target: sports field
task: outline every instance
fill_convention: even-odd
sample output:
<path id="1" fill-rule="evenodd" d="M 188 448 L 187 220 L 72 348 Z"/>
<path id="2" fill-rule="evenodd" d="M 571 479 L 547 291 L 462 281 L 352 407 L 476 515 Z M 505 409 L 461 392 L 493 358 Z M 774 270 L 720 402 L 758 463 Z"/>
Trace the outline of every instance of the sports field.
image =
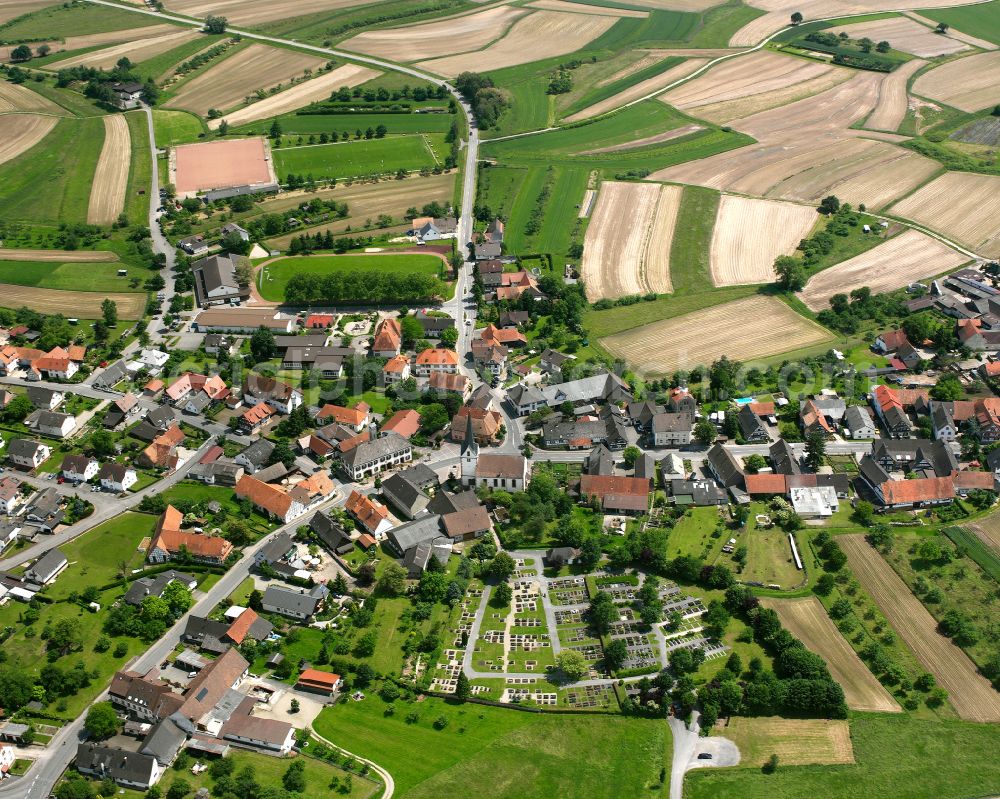
<path id="1" fill-rule="evenodd" d="M 273 153 L 276 171 L 281 180 L 285 180 L 290 173 L 302 176 L 311 175 L 316 178 L 340 178 L 365 176 L 377 173 L 394 172 L 400 168 L 409 171 L 435 167 L 436 161 L 426 139 L 423 135 L 408 135 L 366 140 L 360 139 L 334 144 L 316 145 L 276 149 Z"/>
<path id="2" fill-rule="evenodd" d="M 437 255 L 411 254 L 360 254 L 356 255 L 331 255 L 288 257 L 265 262 L 261 266 L 258 274 L 257 285 L 262 297 L 269 301 L 283 301 L 285 294 L 285 288 L 290 278 L 296 274 L 309 274 L 324 275 L 336 272 L 358 272 L 371 271 L 408 274 L 413 273 L 438 276 L 443 266 L 442 260 Z"/>
<path id="3" fill-rule="evenodd" d="M 790 766 L 822 764 L 845 764 L 855 762 L 847 720 L 803 719 L 787 719 L 779 717 L 731 717 L 727 723 L 716 728 L 716 732 L 734 742 L 740 750 L 741 765 L 762 766 L 773 753 L 778 755 L 780 764 Z"/>

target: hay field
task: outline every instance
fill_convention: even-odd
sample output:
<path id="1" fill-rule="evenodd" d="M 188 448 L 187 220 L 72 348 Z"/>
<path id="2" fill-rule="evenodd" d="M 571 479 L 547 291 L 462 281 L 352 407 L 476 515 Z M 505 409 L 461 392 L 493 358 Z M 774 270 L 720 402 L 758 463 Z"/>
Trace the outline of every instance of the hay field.
<path id="1" fill-rule="evenodd" d="M 942 55 L 948 55 L 969 49 L 966 45 L 952 38 L 935 33 L 933 29 L 911 19 L 900 17 L 888 18 L 844 25 L 829 29 L 829 33 L 838 34 L 845 31 L 851 39 L 859 40 L 866 37 L 875 42 L 889 41 L 894 49 L 924 58 L 931 58 Z"/>
<path id="2" fill-rule="evenodd" d="M 800 297 L 812 311 L 827 309 L 830 297 L 838 293 L 846 293 L 866 285 L 875 294 L 903 287 L 912 282 L 956 268 L 969 259 L 939 241 L 916 230 L 908 229 L 899 235 L 855 257 L 820 272 L 808 281 Z"/>
<path id="3" fill-rule="evenodd" d="M 831 764 L 848 764 L 855 763 L 848 720 L 798 719 L 787 719 L 779 717 L 741 717 L 733 716 L 724 727 L 721 723 L 715 728 L 720 734 L 734 742 L 740 750 L 741 765 L 761 766 L 774 754 L 778 755 L 780 764 L 792 766 Z"/>
<path id="4" fill-rule="evenodd" d="M 131 142 L 127 120 L 122 114 L 104 116 L 105 138 L 93 180 L 88 209 L 87 220 L 88 224 L 105 225 L 115 221 L 124 208 L 125 194 L 129 175 L 131 154 Z"/>
<path id="5" fill-rule="evenodd" d="M 225 110 L 242 105 L 245 97 L 252 95 L 259 89 L 268 90 L 280 84 L 284 84 L 294 77 L 301 77 L 306 69 L 317 70 L 325 63 L 324 59 L 312 55 L 254 43 L 226 58 L 182 86 L 174 97 L 166 103 L 165 107 L 180 108 L 205 116 L 210 108 Z"/>
<path id="6" fill-rule="evenodd" d="M 970 35 L 951 26 L 946 36 L 984 50 L 994 50 L 998 48 L 998 45 L 987 40 Z M 936 28 L 937 22 L 913 11 L 905 11 L 902 15 L 932 28 Z"/>
<path id="7" fill-rule="evenodd" d="M 51 40 L 46 42 L 52 49 L 52 53 L 69 52 L 104 45 L 109 45 L 141 38 L 149 38 L 180 30 L 177 26 L 168 24 L 155 24 L 130 29 L 99 32 L 65 37 L 63 41 Z M 9 61 L 9 53 L 17 45 L 2 45 L 0 49 L 0 60 Z M 44 42 L 33 42 L 31 46 L 35 49 Z"/>
<path id="8" fill-rule="evenodd" d="M 651 94 L 694 72 L 707 62 L 707 59 L 692 58 L 667 70 L 660 74 L 639 82 L 566 118 L 565 122 L 574 122 L 602 114 L 628 103 Z"/>
<path id="9" fill-rule="evenodd" d="M 661 95 L 658 99 L 701 118 L 717 121 L 748 115 L 789 101 L 777 102 L 759 107 L 745 103 L 746 99 L 775 92 L 782 94 L 791 89 L 801 92 L 793 98 L 805 96 L 810 91 L 803 86 L 818 79 L 825 89 L 848 78 L 851 72 L 820 63 L 761 50 L 743 57 L 733 58 L 721 63 L 690 81 Z M 744 111 L 740 109 L 739 101 L 744 101 Z"/>
<path id="10" fill-rule="evenodd" d="M 671 10 L 689 12 L 699 12 L 723 4 L 726 0 L 630 0 L 629 5 L 645 8 L 664 10 Z"/>
<path id="11" fill-rule="evenodd" d="M 44 8 L 53 5 L 52 0 L 0 0 L 0 23 L 4 23 L 24 14 Z"/>
<path id="12" fill-rule="evenodd" d="M 67 111 L 60 106 L 25 86 L 11 83 L 6 81 L 0 81 L 0 114 L 15 112 L 35 112 L 60 115 L 68 115 Z"/>
<path id="13" fill-rule="evenodd" d="M 649 17 L 649 12 L 631 9 L 607 7 L 570 2 L 566 0 L 533 0 L 533 2 L 527 3 L 526 7 L 538 9 L 610 16 L 617 17 L 644 18 Z"/>
<path id="14" fill-rule="evenodd" d="M 854 204 L 864 203 L 877 210 L 913 190 L 941 168 L 937 162 L 888 143 L 858 138 L 858 132 L 849 130 L 853 124 L 867 117 L 876 104 L 883 75 L 870 72 L 856 72 L 850 79 L 830 89 L 797 102 L 732 121 L 730 126 L 755 138 L 758 143 L 726 153 L 653 172 L 649 179 L 693 184 L 759 197 L 815 202 L 831 193 Z"/>
<path id="15" fill-rule="evenodd" d="M 699 365 L 708 365 L 724 354 L 745 362 L 823 343 L 833 339 L 825 329 L 796 313 L 787 305 L 776 298 L 764 296 L 752 296 L 639 327 L 602 339 L 601 344 L 610 352 L 625 359 L 641 374 L 665 374 Z"/>
<path id="16" fill-rule="evenodd" d="M 135 64 L 167 51 L 196 38 L 200 35 L 196 30 L 173 28 L 172 32 L 137 39 L 53 62 L 51 68 L 58 69 L 79 66 L 98 68 L 112 68 L 121 58 L 126 57 Z"/>
<path id="17" fill-rule="evenodd" d="M 204 17 L 210 15 L 221 15 L 226 17 L 231 24 L 249 26 L 276 20 L 282 20 L 340 9 L 351 8 L 368 4 L 374 0 L 167 0 L 168 10 L 198 17 Z"/>
<path id="18" fill-rule="evenodd" d="M 233 127 L 290 112 L 316 101 L 325 99 L 334 91 L 344 86 L 351 88 L 366 82 L 382 74 L 380 71 L 354 64 L 345 64 L 314 78 L 300 83 L 284 91 L 232 112 L 223 118 L 208 121 L 208 127 L 213 130 L 218 128 L 224 118 Z"/>
<path id="19" fill-rule="evenodd" d="M 857 579 L 873 598 L 894 629 L 914 652 L 921 664 L 936 677 L 937 683 L 947 690 L 951 704 L 962 719 L 980 722 L 1000 722 L 1000 695 L 976 669 L 975 665 L 961 649 L 937 631 L 936 621 L 882 557 L 866 541 L 863 535 L 838 536 L 838 540 Z"/>
<path id="20" fill-rule="evenodd" d="M 686 136 L 704 129 L 702 125 L 688 124 L 665 132 L 619 144 L 583 151 L 580 155 L 587 155 L 626 151 L 650 145 L 657 144 Z"/>
<path id="21" fill-rule="evenodd" d="M 40 250 L 17 248 L 0 248 L 0 260 L 9 260 L 62 263 L 102 263 L 119 261 L 117 254 L 107 251 L 92 251 Z"/>
<path id="22" fill-rule="evenodd" d="M 817 213 L 813 208 L 792 203 L 748 198 L 723 194 L 720 201 L 710 248 L 710 269 L 714 286 L 746 285 L 773 282 L 776 277 L 772 266 L 778 256 L 793 254 L 800 241 L 807 236 L 817 220 Z"/>
<path id="23" fill-rule="evenodd" d="M 907 87 L 910 77 L 928 62 L 918 58 L 904 64 L 886 77 L 881 84 L 877 105 L 865 123 L 865 127 L 873 130 L 896 131 L 902 123 L 908 110 L 908 96 Z"/>
<path id="24" fill-rule="evenodd" d="M 5 114 L 0 117 L 0 165 L 13 159 L 29 149 L 42 140 L 58 122 L 58 118 L 53 116 L 42 116 L 31 114 Z"/>
<path id="25" fill-rule="evenodd" d="M 892 207 L 893 214 L 912 219 L 955 240 L 982 255 L 995 258 L 1000 256 L 1000 177 L 967 173 L 950 172 L 942 175 Z"/>
<path id="26" fill-rule="evenodd" d="M 671 291 L 669 256 L 682 190 L 677 186 L 606 181 L 602 184 L 586 235 L 581 271 L 590 301 L 651 292 L 664 293 Z"/>
<path id="27" fill-rule="evenodd" d="M 435 73 L 450 77 L 469 70 L 484 72 L 575 52 L 610 29 L 618 20 L 612 17 L 542 10 L 534 12 L 515 21 L 504 36 L 481 51 L 422 61 L 418 65 Z"/>
<path id="28" fill-rule="evenodd" d="M 784 599 L 762 598 L 761 603 L 777 612 L 784 627 L 805 644 L 807 648 L 819 655 L 825 660 L 832 676 L 843 688 L 848 706 L 854 710 L 877 712 L 902 712 L 899 705 L 865 665 L 834 624 L 818 599 L 812 596 L 796 599 Z"/>
<path id="29" fill-rule="evenodd" d="M 967 112 L 974 112 L 1000 103 L 1000 50 L 965 57 L 939 66 L 918 77 L 913 86 L 913 94 L 933 99 Z"/>
<path id="30" fill-rule="evenodd" d="M 469 14 L 409 26 L 363 32 L 341 43 L 344 49 L 364 53 L 372 56 L 406 62 L 429 59 L 482 49 L 503 36 L 514 22 L 530 12 L 523 8 L 502 5 Z"/>
<path id="31" fill-rule="evenodd" d="M 100 319 L 102 314 L 101 305 L 105 299 L 110 299 L 117 303 L 120 319 L 134 320 L 142 318 L 146 305 L 146 293 L 122 293 L 104 294 L 99 292 L 73 291 L 28 287 L 11 284 L 0 284 L 0 296 L 5 304 L 13 308 L 24 306 L 45 314 L 62 314 L 69 317 Z"/>

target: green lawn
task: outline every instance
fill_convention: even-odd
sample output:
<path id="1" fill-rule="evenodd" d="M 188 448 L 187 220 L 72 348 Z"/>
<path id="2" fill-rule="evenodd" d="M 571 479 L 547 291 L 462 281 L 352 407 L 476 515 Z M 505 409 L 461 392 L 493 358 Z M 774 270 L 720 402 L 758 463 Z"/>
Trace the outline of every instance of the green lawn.
<path id="1" fill-rule="evenodd" d="M 973 35 L 1000 45 L 1000 0 L 994 0 L 984 4 L 937 9 L 927 9 L 922 15 L 939 22 L 945 22 L 961 32 Z"/>
<path id="2" fill-rule="evenodd" d="M 392 715 L 385 715 L 387 706 L 372 692 L 364 701 L 338 705 L 324 710 L 314 724 L 315 731 L 337 745 L 378 762 L 392 774 L 399 799 L 440 799 L 452 796 L 488 796 L 492 799 L 541 799 L 666 796 L 666 787 L 660 784 L 661 768 L 669 769 L 670 737 L 665 722 L 612 716 L 550 716 L 485 706 L 452 703 L 432 698 L 411 705 L 397 701 Z M 439 730 L 432 725 L 440 718 L 447 723 Z M 414 724 L 406 721 L 413 711 L 418 716 Z"/>
<path id="3" fill-rule="evenodd" d="M 332 144 L 277 149 L 273 151 L 275 165 L 280 179 L 285 180 L 289 174 L 310 175 L 316 178 L 343 178 L 370 175 L 376 173 L 394 172 L 399 169 L 414 170 L 434 167 L 436 163 L 426 139 L 434 136 L 409 135 L 367 140 L 360 139 Z"/>
<path id="4" fill-rule="evenodd" d="M 100 263 L 61 263 L 11 260 L 0 260 L 0 282 L 26 286 L 65 290 L 112 292 L 124 292 L 133 291 L 129 285 L 129 277 L 117 277 L 117 270 L 126 266 L 120 262 Z M 129 269 L 130 273 L 137 273 L 141 270 Z M 0 257 L 4 253 L 0 249 Z"/>
<path id="5" fill-rule="evenodd" d="M 748 522 L 748 531 L 739 542 L 747 546 L 747 557 L 746 566 L 739 579 L 779 585 L 786 590 L 795 588 L 805 581 L 806 575 L 797 569 L 793 561 L 787 532 L 776 526 L 769 529 L 757 528 L 751 518 Z"/>
<path id="6" fill-rule="evenodd" d="M 578 218 L 579 206 L 585 194 L 589 173 L 586 168 L 560 164 L 545 168 L 538 166 L 529 168 L 526 178 L 521 185 L 509 215 L 507 246 L 509 252 L 516 255 L 532 253 L 551 253 L 555 259 L 565 259 Z M 526 226 L 531 218 L 537 214 L 541 224 L 536 233 L 529 233 Z M 542 204 L 538 205 L 538 197 L 544 185 L 548 185 L 548 197 Z"/>
<path id="7" fill-rule="evenodd" d="M 100 7 L 84 3 L 67 5 L 56 5 L 15 18 L 0 27 L 0 40 L 11 42 L 54 39 L 108 31 L 127 30 L 163 23 L 155 17 L 107 7 Z"/>
<path id="8" fill-rule="evenodd" d="M 284 134 L 306 134 L 335 133 L 342 138 L 344 132 L 354 135 L 356 131 L 385 125 L 389 135 L 423 133 L 447 133 L 456 116 L 446 113 L 383 113 L 301 114 L 290 113 L 277 118 Z M 237 133 L 264 131 L 270 128 L 272 119 L 247 124 L 235 129 Z"/>
<path id="9" fill-rule="evenodd" d="M 890 796 L 894 799 L 961 799 L 993 795 L 1000 791 L 1000 767 L 995 755 L 1000 749 L 1000 726 L 952 721 L 919 720 L 905 714 L 856 714 L 851 721 L 851 735 L 856 763 L 852 765 L 789 767 L 779 766 L 776 774 L 766 775 L 753 766 L 730 769 L 699 769 L 687 774 L 685 796 L 689 799 L 800 799 L 811 796 L 826 799 L 867 799 Z"/>
<path id="10" fill-rule="evenodd" d="M 287 284 L 293 274 L 316 274 L 323 275 L 335 272 L 360 272 L 373 271 L 403 273 L 414 273 L 438 276 L 442 269 L 442 262 L 437 256 L 418 254 L 367 254 L 363 255 L 343 255 L 307 256 L 283 258 L 266 264 L 266 277 L 258 277 L 258 287 L 265 300 L 283 301 Z"/>
<path id="11" fill-rule="evenodd" d="M 228 487 L 207 485 L 200 482 L 184 481 L 176 484 L 160 494 L 168 504 L 180 501 L 186 501 L 201 503 L 216 501 L 220 503 L 225 511 L 234 514 L 240 514 L 239 506 L 235 503 L 233 490 Z"/>
<path id="12" fill-rule="evenodd" d="M 490 211 L 489 216 L 498 216 L 504 219 L 510 219 L 514 204 L 531 170 L 525 167 L 515 167 L 495 166 L 484 163 L 479 166 L 476 204 L 487 207 Z"/>
<path id="13" fill-rule="evenodd" d="M 0 219 L 12 221 L 60 223 L 85 222 L 93 178 L 104 137 L 104 126 L 101 118 L 61 119 L 45 138 L 20 156 L 0 166 Z"/>
<path id="14" fill-rule="evenodd" d="M 677 294 L 688 294 L 711 290 L 712 284 L 709 267 L 709 255 L 713 230 L 720 198 L 719 191 L 695 186 L 684 186 L 675 231 L 671 246 L 670 268 L 673 291 Z"/>
<path id="15" fill-rule="evenodd" d="M 196 140 L 204 130 L 202 121 L 194 115 L 186 111 L 155 109 L 153 113 L 154 133 L 158 148 L 163 148 L 177 144 Z"/>
<path id="16" fill-rule="evenodd" d="M 709 550 L 717 545 L 721 546 L 722 538 L 713 538 L 712 534 L 716 527 L 719 518 L 718 510 L 714 507 L 697 507 L 689 510 L 676 524 L 670 532 L 668 541 L 669 557 L 675 557 L 681 555 L 691 555 L 701 558 L 705 558 Z"/>

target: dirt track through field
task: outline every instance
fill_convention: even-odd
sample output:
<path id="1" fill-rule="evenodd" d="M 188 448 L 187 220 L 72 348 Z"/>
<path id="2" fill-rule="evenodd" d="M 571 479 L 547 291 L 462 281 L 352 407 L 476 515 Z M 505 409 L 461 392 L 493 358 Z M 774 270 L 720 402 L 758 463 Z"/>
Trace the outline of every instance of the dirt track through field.
<path id="1" fill-rule="evenodd" d="M 168 10 L 198 17 L 204 17 L 210 15 L 223 15 L 232 23 L 240 25 L 254 25 L 274 20 L 284 20 L 370 4 L 376 0 L 167 0 Z"/>
<path id="2" fill-rule="evenodd" d="M 950 172 L 937 178 L 892 207 L 892 213 L 915 221 L 943 234 L 985 256 L 994 258 L 1000 256 L 1000 177 L 968 173 Z"/>
<path id="3" fill-rule="evenodd" d="M 4 23 L 21 15 L 53 5 L 52 0 L 0 0 L 0 24 Z"/>
<path id="4" fill-rule="evenodd" d="M 816 211 L 811 207 L 779 201 L 755 199 L 723 194 L 721 198 L 710 247 L 710 270 L 715 286 L 744 285 L 773 282 L 776 278 L 773 266 L 775 259 L 782 255 L 792 255 L 800 241 L 807 236 L 817 220 Z"/>
<path id="5" fill-rule="evenodd" d="M 936 621 L 877 551 L 868 544 L 863 535 L 852 535 L 838 537 L 853 572 L 866 591 L 870 594 L 889 622 L 916 655 L 921 664 L 936 677 L 937 681 L 949 694 L 949 700 L 962 719 L 979 722 L 1000 722 L 1000 694 L 977 672 L 974 664 L 960 648 L 938 632 Z"/>
<path id="6" fill-rule="evenodd" d="M 60 106 L 25 86 L 11 83 L 4 81 L 0 81 L 0 114 L 15 112 L 34 112 L 67 116 L 68 112 Z"/>
<path id="7" fill-rule="evenodd" d="M 176 95 L 166 103 L 166 107 L 186 109 L 205 117 L 209 109 L 225 110 L 241 106 L 247 96 L 254 95 L 257 90 L 267 91 L 279 85 L 287 85 L 292 78 L 303 77 L 305 69 L 318 70 L 326 61 L 316 56 L 261 44 L 252 44 L 222 60 L 181 87 Z"/>
<path id="8" fill-rule="evenodd" d="M 773 754 L 777 754 L 780 763 L 792 766 L 823 764 L 849 764 L 855 762 L 848 720 L 808 719 L 789 719 L 778 717 L 752 717 L 732 716 L 725 725 L 719 724 L 716 728 L 720 733 L 734 742 L 740 750 L 741 765 L 762 766 Z"/>
<path id="9" fill-rule="evenodd" d="M 888 18 L 844 25 L 829 29 L 828 33 L 839 34 L 844 31 L 852 40 L 859 40 L 866 37 L 874 42 L 889 41 L 893 49 L 926 58 L 956 53 L 969 48 L 965 44 L 950 37 L 938 34 L 933 29 L 905 17 Z"/>
<path id="10" fill-rule="evenodd" d="M 233 127 L 291 112 L 317 101 L 326 99 L 334 91 L 344 86 L 351 88 L 383 74 L 377 70 L 353 64 L 345 64 L 315 78 L 299 83 L 291 88 L 226 115 L 224 119 Z M 208 121 L 208 127 L 213 130 L 218 128 L 223 119 L 217 119 Z"/>
<path id="11" fill-rule="evenodd" d="M 131 141 L 127 121 L 122 114 L 104 116 L 105 138 L 93 180 L 87 215 L 87 224 L 106 225 L 115 221 L 124 208 L 125 196 L 129 174 L 131 153 Z"/>
<path id="12" fill-rule="evenodd" d="M 89 251 L 43 250 L 16 248 L 0 248 L 0 260 L 9 260 L 62 263 L 114 262 L 119 260 L 117 254 L 107 251 Z"/>
<path id="13" fill-rule="evenodd" d="M 43 139 L 58 122 L 58 118 L 53 116 L 40 116 L 32 114 L 5 114 L 0 116 L 0 164 L 6 163 L 28 150 Z"/>
<path id="14" fill-rule="evenodd" d="M 887 76 L 882 82 L 876 107 L 864 124 L 867 129 L 895 132 L 904 121 L 908 108 L 908 93 L 907 89 L 909 78 L 928 62 L 918 58 L 906 63 Z"/>
<path id="15" fill-rule="evenodd" d="M 518 19 L 500 40 L 479 51 L 419 62 L 419 66 L 430 71 L 450 77 L 469 70 L 484 72 L 575 52 L 610 29 L 619 20 L 613 17 L 542 10 Z"/>
<path id="16" fill-rule="evenodd" d="M 918 231 L 910 229 L 851 259 L 820 272 L 808 281 L 800 297 L 812 311 L 827 309 L 830 297 L 839 293 L 849 294 L 852 289 L 867 286 L 876 294 L 904 287 L 912 282 L 956 268 L 969 259 L 937 240 Z"/>
<path id="17" fill-rule="evenodd" d="M 53 62 L 52 69 L 60 69 L 79 66 L 107 69 L 113 67 L 121 58 L 126 57 L 134 63 L 138 63 L 172 49 L 198 37 L 199 32 L 189 29 L 174 29 L 170 32 L 146 38 L 140 38 Z"/>
<path id="18" fill-rule="evenodd" d="M 585 238 L 582 274 L 589 299 L 613 298 L 650 292 L 665 293 L 671 290 L 669 263 L 670 250 L 682 189 L 676 186 L 607 181 L 602 184 Z"/>
<path id="19" fill-rule="evenodd" d="M 901 707 L 875 677 L 840 633 L 817 598 L 806 597 L 793 599 L 762 598 L 761 604 L 778 612 L 783 626 L 809 648 L 825 660 L 832 676 L 843 688 L 848 706 L 853 710 L 880 712 L 901 712 Z"/>
<path id="20" fill-rule="evenodd" d="M 0 283 L 0 297 L 13 308 L 24 306 L 48 314 L 62 314 L 68 317 L 98 319 L 102 316 L 101 304 L 106 299 L 110 299 L 117 303 L 118 314 L 121 319 L 135 320 L 141 318 L 146 306 L 146 293 L 103 294 L 98 292 L 82 292 L 28 287 L 11 284 Z"/>
<path id="21" fill-rule="evenodd" d="M 526 9 L 509 6 L 496 6 L 489 9 L 436 21 L 400 27 L 363 32 L 341 43 L 344 49 L 405 62 L 435 58 L 482 49 L 502 36 L 515 21 L 530 12 Z"/>
<path id="22" fill-rule="evenodd" d="M 573 122 L 599 115 L 632 101 L 650 94 L 658 89 L 668 85 L 694 72 L 706 63 L 706 59 L 689 59 L 667 70 L 660 74 L 639 82 L 610 97 L 596 103 L 566 118 L 565 122 Z M 597 150 L 593 152 L 600 152 L 608 150 Z"/>
<path id="23" fill-rule="evenodd" d="M 921 75 L 913 84 L 913 93 L 921 96 L 940 101 L 964 111 L 973 112 L 993 106 L 1000 103 L 1000 51 L 994 51 L 961 58 L 936 67 Z"/>
<path id="24" fill-rule="evenodd" d="M 708 308 L 639 327 L 601 339 L 601 343 L 609 352 L 626 360 L 641 374 L 664 375 L 677 370 L 709 365 L 723 355 L 747 362 L 831 340 L 828 332 L 818 325 L 798 314 L 787 305 L 776 298 L 758 295 Z M 734 335 L 737 324 L 739 333 Z"/>
<path id="25" fill-rule="evenodd" d="M 570 2 L 566 0 L 533 0 L 533 2 L 527 3 L 527 7 L 531 8 L 578 13 L 602 15 L 616 17 L 645 18 L 649 16 L 648 12 L 622 8 L 606 7 Z"/>

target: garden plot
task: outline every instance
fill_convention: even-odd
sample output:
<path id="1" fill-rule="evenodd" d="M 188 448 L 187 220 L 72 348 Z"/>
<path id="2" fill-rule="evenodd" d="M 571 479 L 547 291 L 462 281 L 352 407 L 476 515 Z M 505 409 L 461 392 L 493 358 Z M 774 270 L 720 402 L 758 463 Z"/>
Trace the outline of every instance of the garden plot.
<path id="1" fill-rule="evenodd" d="M 921 59 L 913 59 L 889 74 L 882 82 L 877 105 L 865 123 L 865 127 L 873 130 L 896 131 L 902 123 L 908 110 L 908 81 L 912 75 L 928 62 Z"/>
<path id="2" fill-rule="evenodd" d="M 735 743 L 740 751 L 741 763 L 751 767 L 762 766 L 773 754 L 777 754 L 780 763 L 792 766 L 823 764 L 850 764 L 855 762 L 848 720 L 802 719 L 787 719 L 779 717 L 752 717 L 733 716 L 724 724 L 720 723 L 716 729 L 721 734 Z"/>
<path id="3" fill-rule="evenodd" d="M 942 175 L 892 207 L 892 213 L 916 221 L 949 237 L 987 257 L 1000 257 L 1000 177 L 967 173 L 950 172 Z"/>
<path id="4" fill-rule="evenodd" d="M 382 73 L 376 70 L 353 64 L 345 64 L 310 80 L 304 81 L 286 90 L 233 112 L 222 118 L 208 121 L 209 129 L 217 129 L 224 119 L 232 128 L 251 122 L 282 115 L 303 107 L 314 102 L 327 99 L 331 93 L 342 87 L 351 88 L 378 77 Z"/>
<path id="5" fill-rule="evenodd" d="M 223 60 L 183 85 L 174 97 L 165 104 L 169 107 L 185 109 L 205 117 L 210 109 L 226 110 L 236 107 L 260 90 L 266 92 L 304 74 L 306 70 L 316 71 L 326 62 L 322 58 L 295 51 L 258 44 L 252 44 Z"/>
<path id="6" fill-rule="evenodd" d="M 816 211 L 810 207 L 786 202 L 755 199 L 722 194 L 714 227 L 710 251 L 710 268 L 714 286 L 744 285 L 773 282 L 775 278 L 773 263 L 778 256 L 793 254 L 799 242 L 808 236 L 817 219 Z"/>
<path id="7" fill-rule="evenodd" d="M 965 525 L 970 529 L 994 551 L 1000 554 L 1000 513 L 993 513 L 979 520 L 976 524 Z"/>
<path id="8" fill-rule="evenodd" d="M 936 677 L 937 681 L 948 693 L 949 701 L 962 719 L 980 722 L 1000 722 L 1000 695 L 982 675 L 964 652 L 938 631 L 936 621 L 875 549 L 870 546 L 862 535 L 845 535 L 837 538 L 847 556 L 849 564 L 859 582 L 872 597 L 892 626 L 912 650 L 922 665 Z"/>
<path id="9" fill-rule="evenodd" d="M 39 94 L 22 85 L 15 84 L 5 81 L 0 81 L 0 115 L 12 112 L 35 112 L 60 115 L 67 115 L 66 110 Z"/>
<path id="10" fill-rule="evenodd" d="M 846 33 L 853 41 L 868 38 L 874 42 L 887 41 L 891 44 L 893 49 L 926 58 L 952 54 L 969 49 L 965 44 L 950 37 L 936 33 L 933 29 L 906 17 L 893 17 L 839 26 L 828 30 L 832 34 Z"/>
<path id="11" fill-rule="evenodd" d="M 42 116 L 31 114 L 5 114 L 0 117 L 0 164 L 10 161 L 40 142 L 56 125 L 58 118 L 53 116 Z"/>
<path id="12" fill-rule="evenodd" d="M 830 88 L 851 78 L 851 71 L 816 62 L 763 50 L 743 57 L 733 58 L 723 62 L 688 82 L 661 95 L 660 100 L 687 112 L 694 116 L 716 122 L 724 122 L 788 103 Z"/>
<path id="13" fill-rule="evenodd" d="M 974 112 L 1000 103 L 1000 51 L 994 51 L 961 58 L 936 67 L 918 77 L 913 86 L 914 94 L 933 99 L 967 112 Z"/>
<path id="14" fill-rule="evenodd" d="M 772 297 L 754 296 L 639 327 L 602 339 L 601 343 L 611 354 L 624 358 L 639 374 L 665 374 L 712 363 L 722 355 L 736 357 L 745 362 L 819 344 L 832 340 L 830 334 L 820 326 L 794 312 L 788 305 Z"/>
<path id="15" fill-rule="evenodd" d="M 639 82 L 566 118 L 566 122 L 573 122 L 599 115 L 620 107 L 635 100 L 648 96 L 661 89 L 693 73 L 707 62 L 706 59 L 692 58 L 664 71 L 660 74 Z M 597 150 L 591 152 L 603 152 L 609 149 Z M 637 142 L 634 146 L 639 146 Z"/>
<path id="16" fill-rule="evenodd" d="M 914 281 L 952 270 L 969 259 L 935 239 L 918 231 L 910 229 L 861 254 L 820 272 L 809 280 L 800 297 L 812 311 L 827 309 L 830 297 L 839 293 L 849 294 L 852 289 L 867 286 L 876 294 L 904 287 Z"/>
<path id="17" fill-rule="evenodd" d="M 80 66 L 105 69 L 113 67 L 122 58 L 127 58 L 135 64 L 165 52 L 196 38 L 200 35 L 196 30 L 171 28 L 171 32 L 145 37 L 53 62 L 52 68 L 59 69 Z"/>
<path id="18" fill-rule="evenodd" d="M 104 225 L 113 223 L 123 211 L 131 160 L 131 142 L 128 124 L 124 115 L 117 114 L 104 116 L 105 139 L 95 173 L 92 185 L 87 217 L 88 224 Z"/>
<path id="19" fill-rule="evenodd" d="M 613 17 L 551 11 L 537 11 L 527 16 L 518 19 L 502 38 L 480 51 L 419 62 L 421 66 L 430 71 L 450 77 L 469 70 L 484 72 L 575 52 L 610 29 L 618 20 Z"/>
<path id="20" fill-rule="evenodd" d="M 609 181 L 602 184 L 585 239 L 582 273 L 589 299 L 614 298 L 635 294 L 669 292 L 671 288 L 669 265 L 670 250 L 682 189 L 677 186 L 614 182 Z"/>
<path id="21" fill-rule="evenodd" d="M 848 706 L 854 710 L 877 712 L 901 712 L 901 708 L 888 692 L 865 665 L 837 629 L 819 600 L 813 596 L 799 599 L 762 599 L 762 604 L 778 613 L 783 626 L 804 643 L 807 648 L 821 656 L 826 662 L 833 677 L 843 688 Z"/>
<path id="22" fill-rule="evenodd" d="M 441 20 L 402 27 L 365 31 L 343 42 L 341 46 L 345 49 L 383 58 L 407 62 L 442 57 L 461 52 L 480 50 L 501 37 L 514 22 L 530 12 L 524 8 L 500 5 L 485 10 Z"/>
<path id="23" fill-rule="evenodd" d="M 364 5 L 374 0 L 168 0 L 168 10 L 198 17 L 204 17 L 210 15 L 223 15 L 232 23 L 240 25 L 254 25 L 274 20 L 281 20 Z"/>

